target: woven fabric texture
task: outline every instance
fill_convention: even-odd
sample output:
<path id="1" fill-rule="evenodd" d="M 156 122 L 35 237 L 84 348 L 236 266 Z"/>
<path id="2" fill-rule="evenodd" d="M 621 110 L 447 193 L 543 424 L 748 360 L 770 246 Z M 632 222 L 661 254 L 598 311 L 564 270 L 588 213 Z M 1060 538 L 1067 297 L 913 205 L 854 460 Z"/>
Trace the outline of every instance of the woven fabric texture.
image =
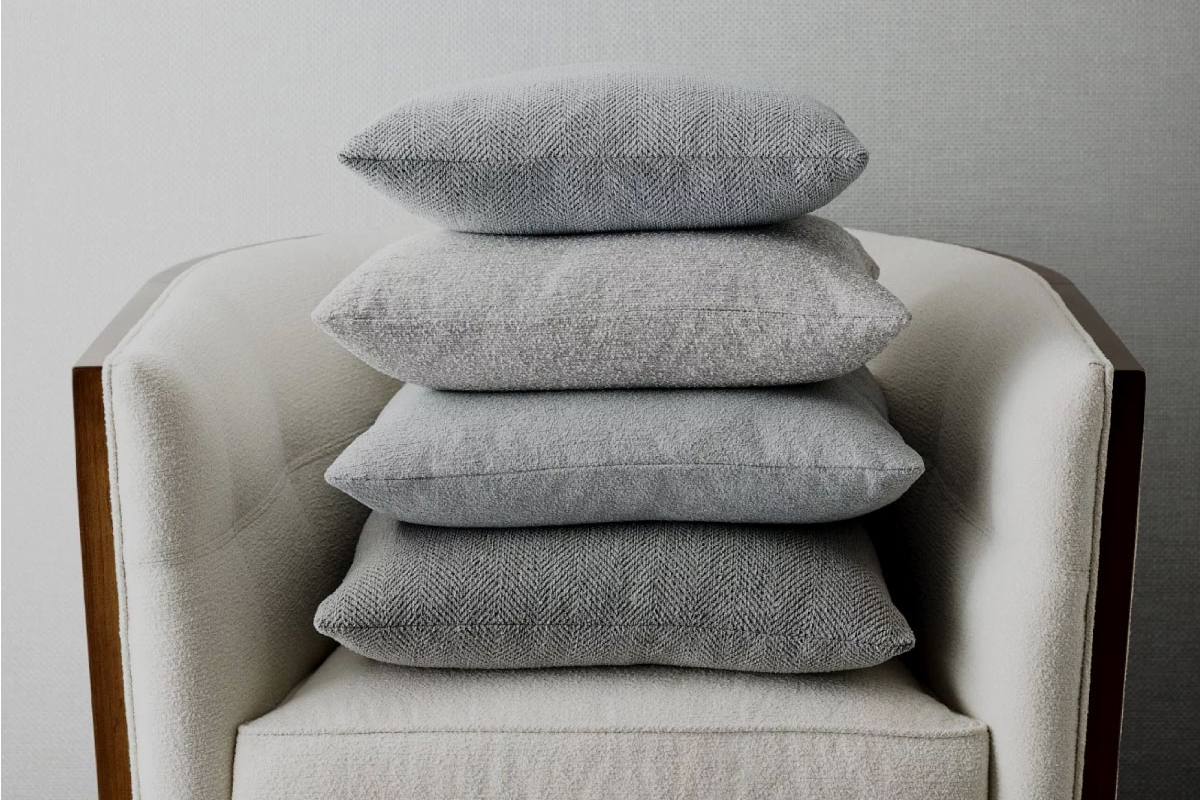
<path id="1" fill-rule="evenodd" d="M 834 111 L 800 93 L 762 88 L 667 67 L 600 64 L 537 70 L 421 94 L 401 104 L 346 143 L 339 158 L 375 188 L 412 211 L 454 230 L 500 233 L 544 233 L 712 227 L 768 223 L 798 216 L 827 204 L 863 171 L 868 154 Z"/>
<path id="2" fill-rule="evenodd" d="M 352 567 L 340 587 L 318 607 L 315 627 L 355 652 L 378 660 L 410 666 L 469 668 L 521 668 L 651 663 L 768 672 L 820 672 L 873 666 L 912 648 L 912 631 L 889 598 L 869 537 L 855 522 L 821 527 L 726 525 L 698 523 L 635 523 L 504 529 L 452 529 L 409 525 L 374 513 L 365 524 Z"/>
<path id="3" fill-rule="evenodd" d="M 889 424 L 883 393 L 864 367 L 849 375 L 816 384 L 740 389 L 525 392 L 445 392 L 406 383 L 380 415 L 375 424 L 352 443 L 327 470 L 326 480 L 370 507 L 405 521 L 430 525 L 500 527 L 642 520 L 687 520 L 727 522 L 808 523 L 846 519 L 873 511 L 898 498 L 923 472 L 922 460 Z"/>
<path id="4" fill-rule="evenodd" d="M 384 665 L 340 648 L 278 708 L 239 727 L 233 778 L 233 800 L 354 800 L 499 798 L 527 800 L 730 800 L 736 798 L 759 800 L 987 800 L 988 734 L 984 723 L 956 714 L 926 692 L 897 658 L 873 668 L 811 675 L 783 675 L 652 666 L 509 670 L 438 670 Z"/>
<path id="5" fill-rule="evenodd" d="M 911 319 L 903 304 L 876 281 L 878 267 L 853 236 L 829 220 L 809 216 L 781 224 L 747 229 L 525 237 L 432 232 L 405 239 L 379 252 L 338 286 L 314 311 L 314 320 L 349 351 L 387 375 L 434 388 L 478 390 L 775 385 L 822 380 L 851 372 L 879 353 Z"/>

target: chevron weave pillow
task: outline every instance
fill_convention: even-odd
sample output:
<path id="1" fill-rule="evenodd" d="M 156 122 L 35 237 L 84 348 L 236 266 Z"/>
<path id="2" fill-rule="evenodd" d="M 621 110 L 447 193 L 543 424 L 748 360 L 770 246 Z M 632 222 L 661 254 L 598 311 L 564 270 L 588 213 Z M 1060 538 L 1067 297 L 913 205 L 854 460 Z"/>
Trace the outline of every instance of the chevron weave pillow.
<path id="1" fill-rule="evenodd" d="M 773 222 L 804 214 L 828 203 L 862 173 L 869 155 L 835 112 L 802 94 L 759 87 L 667 67 L 601 64 L 557 68 L 517 74 L 417 95 L 391 111 L 345 144 L 339 159 L 376 189 L 413 211 L 454 230 L 499 233 L 546 233 L 735 226 Z"/>
<path id="2" fill-rule="evenodd" d="M 552 528 L 450 529 L 408 525 L 373 514 L 365 526 L 352 567 L 339 588 L 322 602 L 316 613 L 316 629 L 364 656 L 401 665 L 453 668 L 513 668 L 650 663 L 769 672 L 818 672 L 873 666 L 908 650 L 914 643 L 913 633 L 891 601 L 869 538 L 854 522 L 817 528 L 689 523 L 633 523 Z"/>

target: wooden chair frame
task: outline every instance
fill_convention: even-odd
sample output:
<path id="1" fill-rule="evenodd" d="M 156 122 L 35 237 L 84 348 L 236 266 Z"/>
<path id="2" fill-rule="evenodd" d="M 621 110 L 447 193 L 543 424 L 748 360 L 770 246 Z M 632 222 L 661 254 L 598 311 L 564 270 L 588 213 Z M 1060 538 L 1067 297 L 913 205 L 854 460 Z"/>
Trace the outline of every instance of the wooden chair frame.
<path id="1" fill-rule="evenodd" d="M 1102 504 L 1099 564 L 1093 630 L 1082 797 L 1086 800 L 1112 800 L 1116 793 L 1137 527 L 1146 383 L 1144 369 L 1076 287 L 1062 275 L 1037 264 L 1005 255 L 1001 256 L 1032 269 L 1048 281 L 1114 368 L 1111 420 Z M 96 759 L 100 800 L 128 800 L 133 796 L 126 720 L 117 579 L 102 379 L 102 363 L 175 277 L 208 255 L 175 266 L 155 276 L 130 300 L 73 367 L 73 387 L 77 484 Z"/>

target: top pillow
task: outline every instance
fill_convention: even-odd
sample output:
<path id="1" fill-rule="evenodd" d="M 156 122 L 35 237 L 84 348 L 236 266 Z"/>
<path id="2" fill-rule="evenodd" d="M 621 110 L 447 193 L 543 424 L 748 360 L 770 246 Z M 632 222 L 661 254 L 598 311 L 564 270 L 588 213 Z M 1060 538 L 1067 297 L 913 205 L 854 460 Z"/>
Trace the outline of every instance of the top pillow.
<path id="1" fill-rule="evenodd" d="M 340 154 L 341 161 L 390 198 L 445 227 L 459 231 L 524 234 L 742 226 L 775 222 L 799 216 L 829 203 L 865 168 L 869 155 L 835 112 L 805 95 L 659 66 L 600 64 L 530 71 L 421 94 L 401 104 L 348 142 Z"/>

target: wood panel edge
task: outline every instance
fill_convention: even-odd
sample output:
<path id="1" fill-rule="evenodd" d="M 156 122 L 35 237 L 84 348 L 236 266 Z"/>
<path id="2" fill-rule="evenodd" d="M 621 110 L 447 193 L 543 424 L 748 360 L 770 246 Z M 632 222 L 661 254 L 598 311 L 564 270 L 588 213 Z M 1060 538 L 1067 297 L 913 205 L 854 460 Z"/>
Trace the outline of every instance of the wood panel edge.
<path id="1" fill-rule="evenodd" d="M 1146 378 L 1141 368 L 1115 370 L 1101 514 L 1084 753 L 1082 796 L 1083 800 L 1109 800 L 1118 796 L 1119 762 L 1135 567 L 1143 442 Z"/>
<path id="2" fill-rule="evenodd" d="M 102 367 L 98 366 L 77 366 L 72 372 L 78 504 L 91 700 L 99 800 L 131 800 L 132 782 L 124 689 L 117 571 L 110 492 L 107 440 L 103 395 Z"/>

